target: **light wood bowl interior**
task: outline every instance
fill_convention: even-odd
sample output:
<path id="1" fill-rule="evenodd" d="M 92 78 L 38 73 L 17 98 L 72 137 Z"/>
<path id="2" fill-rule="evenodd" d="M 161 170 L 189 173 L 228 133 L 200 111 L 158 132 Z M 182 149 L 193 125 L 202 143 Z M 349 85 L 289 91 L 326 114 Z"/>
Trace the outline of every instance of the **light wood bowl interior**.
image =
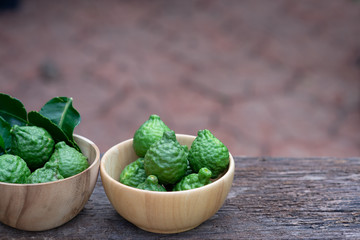
<path id="1" fill-rule="evenodd" d="M 7 225 L 18 229 L 32 231 L 41 231 L 51 229 L 59 226 L 67 222 L 76 216 L 83 208 L 93 191 L 98 176 L 100 160 L 100 153 L 98 147 L 91 141 L 79 135 L 74 135 L 74 138 L 85 156 L 87 156 L 90 167 L 84 171 L 74 176 L 61 180 L 53 182 L 36 184 L 13 184 L 0 182 L 0 221 Z"/>
<path id="2" fill-rule="evenodd" d="M 143 230 L 158 233 L 176 233 L 186 231 L 195 228 L 215 214 L 223 204 L 230 190 L 233 181 L 235 165 L 232 155 L 230 153 L 230 163 L 228 169 L 225 174 L 212 183 L 203 187 L 191 190 L 175 192 L 157 192 L 141 190 L 121 184 L 118 180 L 121 172 L 125 166 L 138 158 L 133 149 L 132 144 L 132 138 L 116 145 L 107 151 L 102 158 L 100 166 L 100 172 L 104 188 L 108 198 L 113 206 L 120 215 Z M 195 136 L 177 134 L 177 138 L 181 145 L 185 144 L 190 148 Z"/>

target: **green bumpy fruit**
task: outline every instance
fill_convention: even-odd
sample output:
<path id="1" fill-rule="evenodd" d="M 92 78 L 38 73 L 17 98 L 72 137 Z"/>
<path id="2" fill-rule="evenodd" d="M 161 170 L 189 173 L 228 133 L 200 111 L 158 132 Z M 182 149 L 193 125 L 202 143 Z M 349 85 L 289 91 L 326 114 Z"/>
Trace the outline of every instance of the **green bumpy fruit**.
<path id="1" fill-rule="evenodd" d="M 33 126 L 20 126 L 14 125 L 10 131 L 12 138 L 12 154 L 20 156 L 27 164 L 30 169 L 33 170 L 43 166 L 50 157 L 53 152 L 55 142 L 54 141 L 49 133 L 44 129 L 39 127 Z"/>
<path id="2" fill-rule="evenodd" d="M 57 169 L 47 168 L 49 167 L 43 167 L 35 170 L 27 179 L 27 183 L 33 184 L 34 183 L 43 183 L 55 181 L 62 179 L 64 179 L 64 178 L 59 172 Z"/>
<path id="3" fill-rule="evenodd" d="M 177 183 L 173 189 L 173 191 L 178 191 L 189 190 L 201 187 L 211 183 L 210 179 L 212 174 L 210 170 L 206 168 L 201 168 L 198 174 L 194 173 L 191 174 L 184 177 L 181 181 Z"/>
<path id="4" fill-rule="evenodd" d="M 144 167 L 144 159 L 142 158 L 138 158 L 137 160 L 131 163 L 124 168 L 120 175 L 119 182 L 132 187 L 137 187 L 139 184 L 144 182 L 147 177 Z"/>
<path id="5" fill-rule="evenodd" d="M 27 176 L 28 177 L 31 173 L 31 172 L 26 163 L 23 159 L 18 156 L 9 154 L 5 154 L 0 156 L 0 182 L 15 183 L 26 183 Z"/>
<path id="6" fill-rule="evenodd" d="M 180 145 L 176 139 L 175 132 L 173 131 L 168 131 L 164 133 L 162 138 L 151 146 L 147 152 L 144 158 L 144 167 L 147 175 L 156 175 L 160 183 L 165 184 L 174 184 L 178 182 L 186 173 L 187 167 L 187 153 L 183 146 Z"/>
<path id="7" fill-rule="evenodd" d="M 56 144 L 54 152 L 47 163 L 46 162 L 45 167 L 55 169 L 53 170 L 58 170 L 61 175 L 65 178 L 75 175 L 83 171 L 89 167 L 89 163 L 87 162 L 87 158 L 81 153 L 74 148 L 69 146 L 63 141 Z"/>
<path id="8" fill-rule="evenodd" d="M 229 152 L 226 146 L 209 131 L 210 130 L 204 129 L 206 130 L 199 130 L 197 136 L 193 142 L 190 149 L 188 158 L 190 165 L 194 172 L 198 172 L 201 168 L 205 167 L 212 171 L 212 178 L 216 178 L 220 174 L 228 167 L 229 163 Z"/>
<path id="9" fill-rule="evenodd" d="M 157 177 L 153 175 L 149 175 L 144 182 L 138 185 L 137 188 L 139 189 L 153 191 L 157 191 L 166 192 L 166 190 L 163 186 L 158 183 L 158 179 Z"/>
<path id="10" fill-rule="evenodd" d="M 147 151 L 150 147 L 153 144 L 162 138 L 164 132 L 169 131 L 170 131 L 169 127 L 165 125 L 165 124 L 160 118 L 158 115 L 151 115 L 148 120 L 141 125 L 136 131 L 133 138 L 133 147 L 136 154 L 140 157 L 144 157 Z"/>

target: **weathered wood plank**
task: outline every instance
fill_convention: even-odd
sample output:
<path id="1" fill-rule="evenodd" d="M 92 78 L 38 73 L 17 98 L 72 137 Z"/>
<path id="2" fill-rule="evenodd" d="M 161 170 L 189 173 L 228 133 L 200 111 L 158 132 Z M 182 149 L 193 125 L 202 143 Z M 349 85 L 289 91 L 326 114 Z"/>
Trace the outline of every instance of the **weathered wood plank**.
<path id="1" fill-rule="evenodd" d="M 64 225 L 55 229 L 43 232 L 24 232 L 0 224 L 0 238 L 26 239 L 30 238 L 43 239 L 60 239 L 64 238 L 79 239 L 125 239 L 129 238 L 142 239 L 168 238 L 175 239 L 295 239 L 303 238 L 308 239 L 360 239 L 360 158 L 349 158 L 345 159 L 333 158 L 257 158 L 235 157 L 236 169 L 233 187 L 223 207 L 210 219 L 195 229 L 183 233 L 167 235 L 156 234 L 143 231 L 130 223 L 117 214 L 107 199 L 99 179 L 93 194 L 83 210 L 77 217 Z"/>

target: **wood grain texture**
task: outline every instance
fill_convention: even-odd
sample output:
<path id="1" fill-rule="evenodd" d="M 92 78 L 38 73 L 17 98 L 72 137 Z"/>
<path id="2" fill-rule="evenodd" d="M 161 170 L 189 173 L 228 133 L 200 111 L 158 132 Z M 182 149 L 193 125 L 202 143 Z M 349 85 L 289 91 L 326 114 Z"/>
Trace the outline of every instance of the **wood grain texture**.
<path id="1" fill-rule="evenodd" d="M 156 239 L 160 238 L 173 239 L 332 239 L 360 239 L 360 158 L 349 158 L 345 159 L 333 158 L 257 158 L 235 157 L 236 166 L 233 186 L 223 207 L 211 218 L 193 230 L 177 234 L 165 235 L 146 232 L 138 228 L 121 217 L 110 204 L 104 192 L 100 179 L 98 179 L 93 195 L 78 216 L 61 227 L 49 231 L 33 233 L 17 230 L 0 224 L 0 238 L 26 239 L 32 237 L 39 239 L 131 239 Z"/>

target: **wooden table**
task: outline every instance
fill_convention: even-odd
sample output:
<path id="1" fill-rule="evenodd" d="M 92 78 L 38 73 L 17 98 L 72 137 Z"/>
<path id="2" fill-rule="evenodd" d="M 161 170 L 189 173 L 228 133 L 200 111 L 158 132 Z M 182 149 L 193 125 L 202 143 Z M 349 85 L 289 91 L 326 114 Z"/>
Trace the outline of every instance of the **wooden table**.
<path id="1" fill-rule="evenodd" d="M 226 201 L 221 209 L 211 218 L 195 229 L 182 233 L 167 235 L 151 233 L 141 230 L 124 219 L 113 209 L 104 192 L 100 178 L 89 201 L 77 217 L 64 225 L 55 229 L 43 232 L 25 232 L 0 224 L 0 238 L 27 239 L 32 237 L 38 239 L 130 239 L 156 239 L 160 238 L 183 239 L 327 239 L 360 239 L 360 158 L 348 158 L 344 159 L 334 158 L 261 158 L 235 157 L 236 169 L 233 185 Z"/>

